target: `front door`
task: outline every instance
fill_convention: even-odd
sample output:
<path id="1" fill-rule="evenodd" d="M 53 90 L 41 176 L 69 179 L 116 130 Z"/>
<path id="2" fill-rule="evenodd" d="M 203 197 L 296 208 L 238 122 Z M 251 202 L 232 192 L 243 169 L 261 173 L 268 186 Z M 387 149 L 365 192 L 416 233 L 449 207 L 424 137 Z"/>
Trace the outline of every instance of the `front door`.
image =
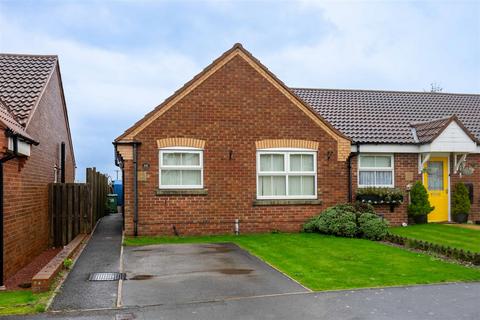
<path id="1" fill-rule="evenodd" d="M 448 221 L 449 202 L 448 195 L 449 190 L 448 179 L 448 157 L 432 157 L 425 166 L 427 166 L 424 175 L 424 184 L 428 192 L 430 204 L 436 208 L 428 215 L 428 222 L 435 222 Z"/>

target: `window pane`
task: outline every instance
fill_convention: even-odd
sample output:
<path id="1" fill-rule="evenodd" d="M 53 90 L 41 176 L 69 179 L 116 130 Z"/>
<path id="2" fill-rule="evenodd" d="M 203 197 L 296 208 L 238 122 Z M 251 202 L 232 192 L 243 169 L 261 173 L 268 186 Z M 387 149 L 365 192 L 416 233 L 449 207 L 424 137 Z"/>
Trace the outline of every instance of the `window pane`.
<path id="1" fill-rule="evenodd" d="M 161 173 L 161 185 L 180 185 L 181 183 L 181 171 L 179 170 L 162 170 Z"/>
<path id="2" fill-rule="evenodd" d="M 315 184 L 314 181 L 314 177 L 312 176 L 303 176 L 302 179 L 302 194 L 305 195 L 311 195 L 313 196 L 315 194 L 314 189 Z"/>
<path id="3" fill-rule="evenodd" d="M 197 153 L 183 153 L 182 156 L 182 165 L 191 166 L 196 166 L 200 165 L 200 155 Z"/>
<path id="4" fill-rule="evenodd" d="M 272 167 L 273 171 L 285 171 L 284 164 L 284 155 L 282 154 L 276 154 L 272 155 Z"/>
<path id="5" fill-rule="evenodd" d="M 302 155 L 298 154 L 294 154 L 290 156 L 290 170 L 293 171 L 301 171 L 302 169 Z"/>
<path id="6" fill-rule="evenodd" d="M 359 174 L 359 185 L 375 185 L 375 172 L 373 171 L 360 171 Z"/>
<path id="7" fill-rule="evenodd" d="M 259 194 L 263 196 L 273 195 L 272 194 L 272 186 L 271 181 L 272 177 L 270 176 L 263 176 L 259 177 Z"/>
<path id="8" fill-rule="evenodd" d="M 286 177 L 284 176 L 273 176 L 272 179 L 272 187 L 273 195 L 286 195 Z"/>
<path id="9" fill-rule="evenodd" d="M 376 171 L 376 185 L 392 185 L 392 172 L 390 171 Z"/>
<path id="10" fill-rule="evenodd" d="M 271 168 L 271 155 L 265 154 L 261 154 L 260 157 L 260 171 L 272 171 Z"/>
<path id="11" fill-rule="evenodd" d="M 360 167 L 374 167 L 375 165 L 375 157 L 373 156 L 361 156 L 360 159 Z"/>
<path id="12" fill-rule="evenodd" d="M 302 171 L 306 171 L 310 172 L 314 171 L 314 156 L 310 154 L 306 154 L 302 155 Z"/>
<path id="13" fill-rule="evenodd" d="M 201 185 L 201 171 L 199 170 L 183 170 L 182 173 L 182 185 Z"/>
<path id="14" fill-rule="evenodd" d="M 391 167 L 391 157 L 389 156 L 376 156 L 375 159 L 375 167 Z"/>
<path id="15" fill-rule="evenodd" d="M 163 153 L 163 164 L 166 165 L 181 165 L 181 153 Z"/>
<path id="16" fill-rule="evenodd" d="M 289 195 L 300 195 L 302 194 L 301 190 L 302 184 L 301 177 L 299 176 L 289 176 Z"/>
<path id="17" fill-rule="evenodd" d="M 443 182 L 443 162 L 429 162 L 428 165 L 428 188 L 430 191 L 437 190 L 442 190 L 444 189 Z"/>

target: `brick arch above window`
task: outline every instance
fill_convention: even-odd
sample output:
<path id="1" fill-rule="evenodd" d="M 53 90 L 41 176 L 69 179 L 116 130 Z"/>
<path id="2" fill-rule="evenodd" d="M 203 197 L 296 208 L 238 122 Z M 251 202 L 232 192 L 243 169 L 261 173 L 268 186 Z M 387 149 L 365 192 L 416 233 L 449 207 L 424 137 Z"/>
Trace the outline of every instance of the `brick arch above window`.
<path id="1" fill-rule="evenodd" d="M 193 148 L 204 149 L 205 145 L 205 140 L 191 138 L 174 137 L 174 138 L 157 139 L 157 145 L 160 150 L 160 148 L 177 147 L 189 147 Z"/>
<path id="2" fill-rule="evenodd" d="M 315 141 L 308 140 L 288 139 L 266 139 L 264 140 L 259 140 L 255 142 L 257 150 L 258 149 L 283 148 L 294 148 L 305 149 L 318 150 L 319 142 Z"/>

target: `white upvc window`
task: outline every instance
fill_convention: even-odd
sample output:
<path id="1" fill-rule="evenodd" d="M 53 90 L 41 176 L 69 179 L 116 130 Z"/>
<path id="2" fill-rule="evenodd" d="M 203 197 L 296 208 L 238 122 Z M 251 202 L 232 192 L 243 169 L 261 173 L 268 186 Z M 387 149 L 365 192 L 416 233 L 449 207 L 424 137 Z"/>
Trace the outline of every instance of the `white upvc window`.
<path id="1" fill-rule="evenodd" d="M 196 189 L 203 188 L 203 150 L 192 148 L 169 148 L 167 149 L 160 149 L 159 156 L 159 189 Z"/>
<path id="2" fill-rule="evenodd" d="M 317 169 L 316 152 L 295 150 L 289 151 L 278 150 L 272 151 L 267 150 L 263 151 L 257 151 L 257 199 L 317 199 Z"/>
<path id="3" fill-rule="evenodd" d="M 360 154 L 358 160 L 358 187 L 394 187 L 394 156 L 390 154 Z"/>

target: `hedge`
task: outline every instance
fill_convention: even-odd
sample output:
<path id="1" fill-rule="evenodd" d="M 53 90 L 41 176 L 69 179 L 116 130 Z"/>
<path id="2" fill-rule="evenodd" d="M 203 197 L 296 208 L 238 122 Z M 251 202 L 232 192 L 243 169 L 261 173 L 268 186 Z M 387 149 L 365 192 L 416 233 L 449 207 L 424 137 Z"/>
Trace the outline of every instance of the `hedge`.
<path id="1" fill-rule="evenodd" d="M 476 253 L 466 250 L 454 248 L 447 246 L 410 238 L 388 233 L 386 237 L 385 236 L 385 241 L 406 247 L 439 254 L 459 261 L 471 263 L 475 265 L 480 265 L 480 253 Z"/>

